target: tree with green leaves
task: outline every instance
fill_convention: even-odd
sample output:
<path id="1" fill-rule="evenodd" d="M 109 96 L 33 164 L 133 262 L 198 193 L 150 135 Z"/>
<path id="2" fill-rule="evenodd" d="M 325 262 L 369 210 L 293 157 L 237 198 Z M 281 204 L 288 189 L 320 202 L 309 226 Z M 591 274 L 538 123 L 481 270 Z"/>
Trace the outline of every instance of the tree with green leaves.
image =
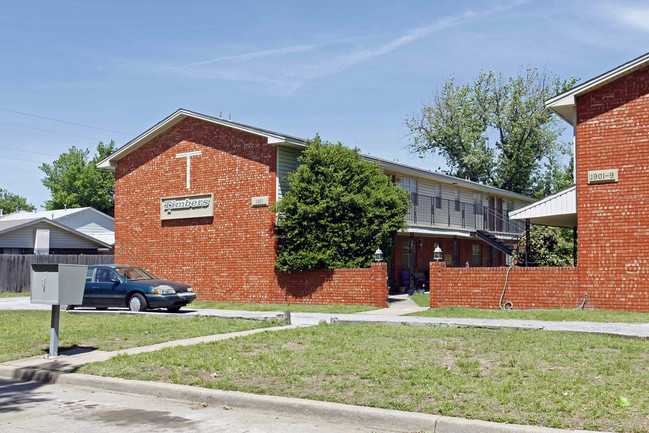
<path id="1" fill-rule="evenodd" d="M 68 208 L 87 207 L 92 207 L 110 215 L 114 215 L 114 175 L 112 171 L 97 169 L 96 164 L 109 155 L 115 150 L 114 140 L 107 144 L 100 142 L 97 147 L 97 154 L 90 158 L 88 149 L 79 149 L 73 146 L 68 152 L 62 154 L 51 164 L 43 164 L 38 168 L 46 174 L 42 180 L 43 184 L 51 191 L 52 198 L 45 203 L 47 210 Z"/>
<path id="2" fill-rule="evenodd" d="M 574 266 L 574 234 L 572 229 L 561 227 L 552 227 L 536 225 L 532 225 L 530 229 L 530 254 L 529 261 L 539 266 Z M 514 257 L 519 261 L 523 261 L 526 248 L 526 236 L 522 236 L 519 245 L 518 251 L 514 253 Z"/>
<path id="3" fill-rule="evenodd" d="M 574 266 L 575 241 L 573 229 L 569 228 L 532 225 L 530 231 L 530 254 L 529 261 L 539 266 Z M 573 185 L 573 170 L 574 158 L 571 158 L 567 165 L 549 164 L 543 178 L 533 196 L 539 199 L 556 193 Z M 523 233 L 514 257 L 521 263 L 524 259 L 524 253 L 526 249 L 527 237 Z"/>
<path id="4" fill-rule="evenodd" d="M 544 107 L 544 101 L 572 87 L 577 79 L 562 80 L 549 72 L 528 69 L 520 76 L 505 78 L 501 73 L 487 72 L 480 73 L 471 84 L 458 85 L 453 78 L 448 79 L 430 103 L 424 105 L 419 115 L 405 121 L 414 139 L 409 146 L 411 151 L 422 156 L 430 152 L 444 156 L 448 167 L 447 174 L 523 194 L 531 195 L 540 188 L 547 170 L 552 170 L 561 165 L 559 156 L 569 151 L 568 145 L 557 142 L 564 128 L 561 121 Z"/>
<path id="5" fill-rule="evenodd" d="M 317 135 L 313 140 L 307 141 L 307 146 L 299 158 L 301 165 L 287 177 L 290 188 L 274 208 L 277 215 L 276 233 L 279 240 L 279 252 L 276 264 L 277 269 L 286 272 L 291 272 L 321 269 L 369 267 L 378 247 L 388 256 L 393 249 L 396 232 L 405 226 L 405 216 L 408 204 L 407 193 L 396 186 L 382 171 L 377 164 L 364 160 L 356 149 L 349 149 L 341 143 L 334 144 L 322 141 Z"/>
<path id="6" fill-rule="evenodd" d="M 23 210 L 24 211 L 31 211 L 35 210 L 35 207 L 27 202 L 26 199 L 18 195 L 12 193 L 7 190 L 0 188 L 0 209 L 4 215 L 15 212 Z"/>

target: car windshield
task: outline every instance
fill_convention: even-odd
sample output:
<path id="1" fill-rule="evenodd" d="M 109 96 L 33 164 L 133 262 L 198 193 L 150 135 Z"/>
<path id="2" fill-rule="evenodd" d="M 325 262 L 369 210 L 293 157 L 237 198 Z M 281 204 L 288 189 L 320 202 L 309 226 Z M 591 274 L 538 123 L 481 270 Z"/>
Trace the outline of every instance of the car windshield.
<path id="1" fill-rule="evenodd" d="M 156 277 L 144 270 L 140 268 L 134 267 L 125 267 L 121 268 L 116 268 L 115 271 L 127 280 L 142 280 L 157 279 Z"/>

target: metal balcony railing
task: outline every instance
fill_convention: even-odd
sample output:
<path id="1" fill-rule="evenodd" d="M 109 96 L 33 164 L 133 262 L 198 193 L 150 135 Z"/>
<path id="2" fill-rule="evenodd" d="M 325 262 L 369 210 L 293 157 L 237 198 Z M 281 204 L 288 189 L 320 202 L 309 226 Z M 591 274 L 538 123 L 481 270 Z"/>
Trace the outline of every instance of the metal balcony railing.
<path id="1" fill-rule="evenodd" d="M 509 219 L 506 211 L 477 204 L 411 193 L 410 197 L 411 205 L 406 216 L 406 222 L 413 224 L 439 226 L 443 226 L 474 230 L 484 230 L 504 233 L 519 234 L 525 231 L 525 223 Z"/>

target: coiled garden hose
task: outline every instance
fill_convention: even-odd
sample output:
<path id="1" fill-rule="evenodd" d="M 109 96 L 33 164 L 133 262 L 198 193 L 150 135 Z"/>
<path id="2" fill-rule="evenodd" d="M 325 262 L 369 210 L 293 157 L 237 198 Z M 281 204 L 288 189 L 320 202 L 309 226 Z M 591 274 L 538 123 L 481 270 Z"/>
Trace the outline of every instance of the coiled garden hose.
<path id="1" fill-rule="evenodd" d="M 509 301 L 502 303 L 507 287 L 509 274 L 512 268 L 516 267 L 518 265 L 511 265 L 508 269 L 506 275 L 505 283 L 500 297 L 499 304 L 499 308 L 502 310 L 513 310 L 513 302 Z M 569 311 L 573 311 L 581 309 L 584 307 L 587 298 L 587 294 L 585 294 L 581 304 L 577 308 L 569 309 Z M 559 309 L 530 309 L 528 310 L 543 311 L 554 311 Z"/>

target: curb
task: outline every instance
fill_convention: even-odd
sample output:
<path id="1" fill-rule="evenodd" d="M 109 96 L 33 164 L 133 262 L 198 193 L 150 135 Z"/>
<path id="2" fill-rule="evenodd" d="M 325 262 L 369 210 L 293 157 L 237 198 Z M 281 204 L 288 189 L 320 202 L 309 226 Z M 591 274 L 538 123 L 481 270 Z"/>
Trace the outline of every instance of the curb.
<path id="1" fill-rule="evenodd" d="M 26 381 L 94 388 L 101 390 L 191 402 L 200 402 L 215 406 L 242 408 L 274 413 L 300 418 L 306 418 L 358 425 L 362 425 L 373 428 L 412 432 L 449 433 L 588 433 L 583 430 L 567 430 L 533 426 L 499 423 L 393 410 L 341 404 L 294 398 L 252 394 L 235 391 L 215 390 L 182 385 L 105 377 L 74 373 L 62 373 L 53 371 L 13 367 L 0 364 L 0 379 Z"/>

